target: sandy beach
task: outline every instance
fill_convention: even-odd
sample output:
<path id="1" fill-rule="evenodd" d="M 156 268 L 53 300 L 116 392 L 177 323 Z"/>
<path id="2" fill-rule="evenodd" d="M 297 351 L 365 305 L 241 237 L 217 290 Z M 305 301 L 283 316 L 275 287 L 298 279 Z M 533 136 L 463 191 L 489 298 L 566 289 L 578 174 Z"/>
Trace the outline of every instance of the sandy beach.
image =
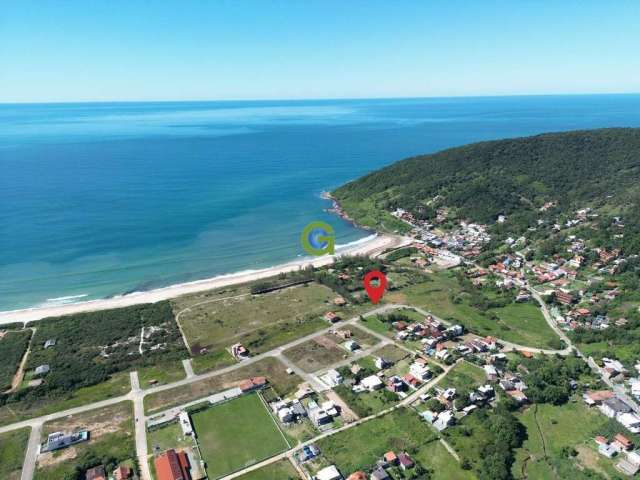
<path id="1" fill-rule="evenodd" d="M 152 290 L 133 293 L 109 298 L 56 306 L 0 312 L 0 325 L 15 322 L 29 322 L 38 320 L 48 317 L 123 307 L 144 303 L 152 303 L 177 297 L 186 294 L 204 291 L 225 286 L 244 283 L 275 276 L 280 273 L 294 271 L 311 264 L 317 267 L 328 265 L 333 262 L 336 257 L 343 255 L 362 255 L 375 256 L 389 248 L 399 247 L 411 242 L 410 238 L 383 234 L 379 234 L 369 239 L 336 251 L 336 255 L 313 258 L 309 257 L 299 260 L 259 270 L 254 270 L 219 276 L 187 283 L 178 284 Z"/>

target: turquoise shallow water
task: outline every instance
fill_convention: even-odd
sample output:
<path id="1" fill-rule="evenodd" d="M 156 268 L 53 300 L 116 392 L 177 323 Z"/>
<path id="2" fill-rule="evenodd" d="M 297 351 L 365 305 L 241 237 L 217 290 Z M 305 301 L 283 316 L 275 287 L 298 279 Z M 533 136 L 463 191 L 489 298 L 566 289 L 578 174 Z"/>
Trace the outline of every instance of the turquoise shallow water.
<path id="1" fill-rule="evenodd" d="M 618 126 L 640 126 L 640 95 L 604 95 L 384 100 L 139 103 L 22 105 L 0 105 L 0 310 L 97 298 L 278 264 L 304 254 L 298 240 L 300 230 L 312 220 L 324 220 L 335 226 L 338 244 L 350 243 L 369 235 L 322 211 L 328 206 L 319 193 L 399 159 L 473 141 L 572 129 Z"/>

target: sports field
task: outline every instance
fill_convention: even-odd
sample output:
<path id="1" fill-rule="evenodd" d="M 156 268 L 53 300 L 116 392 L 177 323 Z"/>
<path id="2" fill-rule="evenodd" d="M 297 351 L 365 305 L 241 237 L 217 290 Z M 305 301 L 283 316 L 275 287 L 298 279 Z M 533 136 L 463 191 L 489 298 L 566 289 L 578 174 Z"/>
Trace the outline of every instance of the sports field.
<path id="1" fill-rule="evenodd" d="M 194 414 L 192 420 L 209 478 L 215 479 L 249 466 L 286 450 L 289 446 L 258 394 L 250 394 Z"/>

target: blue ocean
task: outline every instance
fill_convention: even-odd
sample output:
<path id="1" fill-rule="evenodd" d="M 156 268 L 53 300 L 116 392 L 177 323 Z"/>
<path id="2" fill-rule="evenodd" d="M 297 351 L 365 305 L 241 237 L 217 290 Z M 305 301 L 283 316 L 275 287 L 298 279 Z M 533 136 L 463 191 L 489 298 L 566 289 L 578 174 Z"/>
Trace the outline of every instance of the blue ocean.
<path id="1" fill-rule="evenodd" d="M 348 244 L 370 235 L 326 212 L 329 203 L 321 198 L 321 193 L 402 158 L 471 142 L 547 132 L 600 127 L 640 127 L 640 95 L 595 95 L 371 100 L 116 103 L 0 105 L 0 311 L 99 298 L 278 264 L 303 255 L 298 236 L 305 225 L 318 219 L 330 223 L 336 230 L 338 244 Z"/>

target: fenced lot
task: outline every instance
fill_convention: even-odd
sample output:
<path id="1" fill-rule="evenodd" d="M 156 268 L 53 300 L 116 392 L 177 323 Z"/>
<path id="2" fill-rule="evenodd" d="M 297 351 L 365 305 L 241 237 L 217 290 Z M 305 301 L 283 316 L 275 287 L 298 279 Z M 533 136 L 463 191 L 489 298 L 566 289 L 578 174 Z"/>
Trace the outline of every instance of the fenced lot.
<path id="1" fill-rule="evenodd" d="M 196 413 L 191 416 L 201 452 L 206 465 L 208 477 L 213 480 L 275 455 L 289 448 L 288 444 L 258 394 L 250 394 Z"/>

